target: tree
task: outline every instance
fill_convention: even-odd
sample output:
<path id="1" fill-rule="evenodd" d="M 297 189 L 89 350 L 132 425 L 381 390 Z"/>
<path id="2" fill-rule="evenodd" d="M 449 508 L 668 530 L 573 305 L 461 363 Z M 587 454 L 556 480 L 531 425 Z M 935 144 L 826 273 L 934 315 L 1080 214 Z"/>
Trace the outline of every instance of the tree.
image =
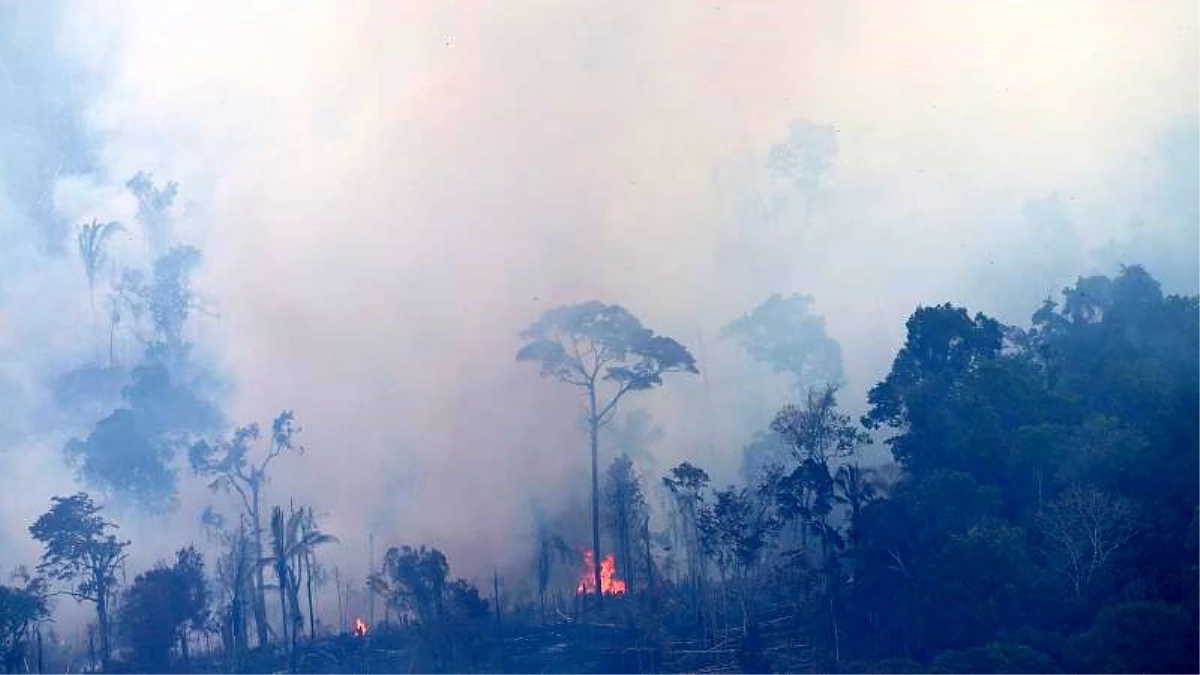
<path id="1" fill-rule="evenodd" d="M 251 532 L 253 543 L 252 560 L 258 560 L 264 557 L 262 514 L 261 508 L 262 492 L 267 480 L 267 469 L 273 460 L 285 452 L 303 453 L 303 446 L 293 444 L 293 437 L 301 431 L 291 410 L 285 410 L 273 420 L 265 454 L 257 463 L 250 462 L 251 443 L 260 438 L 260 427 L 255 423 L 236 429 L 229 441 L 218 440 L 211 444 L 203 440 L 192 446 L 189 453 L 190 464 L 196 474 L 214 477 L 208 487 L 214 491 L 234 492 L 238 496 Z M 253 608 L 259 645 L 266 645 L 269 640 L 269 624 L 266 617 L 265 590 L 262 565 L 254 565 L 255 577 Z"/>
<path id="2" fill-rule="evenodd" d="M 627 455 L 645 471 L 651 471 L 656 464 L 654 455 L 651 450 L 651 446 L 665 438 L 666 434 L 661 427 L 656 424 L 651 413 L 643 409 L 634 409 L 615 419 L 609 428 L 608 438 L 616 456 Z"/>
<path id="3" fill-rule="evenodd" d="M 704 494 L 710 480 L 709 475 L 702 469 L 684 461 L 672 469 L 661 481 L 671 496 L 674 508 L 675 525 L 674 529 L 677 535 L 677 543 L 682 545 L 688 560 L 688 572 L 689 584 L 695 598 L 699 598 L 699 592 L 703 579 L 703 575 L 701 519 L 703 514 L 705 501 Z"/>
<path id="4" fill-rule="evenodd" d="M 221 413 L 211 402 L 198 397 L 191 388 L 179 382 L 163 364 L 151 362 L 133 369 L 130 384 L 121 391 L 125 404 L 99 420 L 85 439 L 72 438 L 64 445 L 64 453 L 80 478 L 88 485 L 153 511 L 166 510 L 176 493 L 176 472 L 172 465 L 178 451 L 192 442 L 201 434 L 216 430 L 223 422 Z"/>
<path id="5" fill-rule="evenodd" d="M 152 253 L 158 253 L 165 249 L 172 238 L 170 229 L 171 225 L 169 211 L 178 192 L 178 184 L 173 181 L 168 182 L 164 188 L 154 186 L 153 175 L 140 171 L 127 181 L 125 185 L 138 201 L 137 219 L 143 228 L 146 239 Z"/>
<path id="6" fill-rule="evenodd" d="M 79 254 L 84 266 L 88 286 L 93 328 L 95 327 L 95 285 L 98 272 L 106 259 L 105 242 L 111 235 L 124 229 L 120 223 L 113 221 L 101 223 L 94 219 L 89 223 L 80 225 L 77 234 L 77 241 Z"/>
<path id="7" fill-rule="evenodd" d="M 120 623 L 124 634 L 133 652 L 136 665 L 151 672 L 167 672 L 170 666 L 170 651 L 173 644 L 178 644 L 184 663 L 189 662 L 188 631 L 202 626 L 207 616 L 208 595 L 206 590 L 202 555 L 191 546 L 177 551 L 175 564 L 171 566 L 161 564 L 137 576 L 125 595 L 120 611 Z"/>
<path id="8" fill-rule="evenodd" d="M 328 577 L 324 567 L 316 561 L 315 543 L 307 548 L 302 558 L 306 589 L 310 635 L 310 640 L 316 641 L 315 614 L 313 592 L 314 585 L 320 586 L 327 582 Z M 302 520 L 301 524 L 302 538 L 314 542 L 318 537 L 325 536 L 320 533 L 312 506 L 302 510 Z"/>
<path id="9" fill-rule="evenodd" d="M 537 526 L 536 575 L 538 587 L 540 609 L 542 622 L 546 623 L 547 619 L 546 604 L 546 597 L 555 563 L 570 564 L 575 560 L 575 554 L 560 535 L 554 534 L 546 523 L 539 518 Z"/>
<path id="10" fill-rule="evenodd" d="M 422 545 L 416 549 L 406 545 L 399 548 L 389 548 L 384 557 L 381 572 L 372 574 L 369 583 L 373 591 L 381 595 L 394 608 L 403 612 L 410 612 L 420 623 L 433 624 L 443 616 L 444 594 L 449 567 L 445 555 L 436 548 L 430 549 Z"/>
<path id="11" fill-rule="evenodd" d="M 623 454 L 614 459 L 607 472 L 606 497 L 606 513 L 609 526 L 617 545 L 617 551 L 620 562 L 626 568 L 625 579 L 629 588 L 633 588 L 636 572 L 634 538 L 637 530 L 647 515 L 647 508 L 641 487 L 640 479 L 628 455 Z"/>
<path id="12" fill-rule="evenodd" d="M 753 593 L 755 584 L 753 578 L 759 563 L 778 532 L 780 524 L 774 505 L 773 495 L 766 488 L 757 491 L 731 486 L 725 490 L 717 491 L 711 504 L 705 506 L 700 516 L 700 531 L 704 551 L 713 557 L 722 575 L 722 583 L 731 576 L 736 586 L 742 610 L 743 632 L 748 635 L 754 630 L 755 616 Z"/>
<path id="13" fill-rule="evenodd" d="M 598 456 L 599 430 L 610 421 L 620 400 L 630 392 L 648 390 L 661 385 L 665 374 L 675 372 L 698 373 L 694 358 L 683 345 L 671 338 L 657 335 L 623 307 L 591 301 L 549 310 L 519 336 L 527 343 L 517 353 L 517 361 L 535 361 L 541 364 L 541 374 L 584 389 L 587 400 L 586 409 L 591 455 L 593 549 L 596 553 L 593 566 L 597 604 L 602 596 L 600 556 L 600 498 Z"/>
<path id="14" fill-rule="evenodd" d="M 116 572 L 127 557 L 126 549 L 131 542 L 120 540 L 109 531 L 117 529 L 116 525 L 104 519 L 100 514 L 101 510 L 86 493 L 81 492 L 68 497 L 53 497 L 51 509 L 40 517 L 30 528 L 33 538 L 43 543 L 45 550 L 37 570 L 53 579 L 75 584 L 64 592 L 78 600 L 93 602 L 96 606 L 103 668 L 110 668 L 111 648 L 110 604 L 117 585 Z"/>
<path id="15" fill-rule="evenodd" d="M 445 555 L 435 548 L 405 546 L 389 548 L 385 555 L 381 571 L 370 576 L 369 583 L 371 589 L 385 598 L 390 607 L 414 617 L 420 644 L 431 650 L 436 670 L 463 671 L 466 667 L 451 667 L 447 660 L 456 650 L 456 645 L 466 645 L 469 654 L 475 653 L 482 627 L 488 616 L 488 602 L 479 595 L 478 589 L 463 579 L 448 580 L 449 566 Z M 471 669 L 479 670 L 479 663 L 471 663 Z"/>
<path id="16" fill-rule="evenodd" d="M 827 385 L 819 390 L 810 390 L 804 408 L 789 404 L 779 411 L 771 424 L 771 430 L 778 434 L 790 449 L 798 465 L 780 480 L 780 506 L 784 518 L 800 517 L 801 523 L 801 542 L 806 543 L 810 529 L 820 537 L 823 564 L 828 557 L 828 543 L 841 544 L 840 535 L 828 525 L 827 517 L 834 505 L 834 482 L 829 465 L 831 460 L 849 458 L 858 446 L 869 443 L 871 439 L 852 423 L 849 416 L 838 412 L 835 386 Z"/>
<path id="17" fill-rule="evenodd" d="M 181 654 L 186 665 L 190 662 L 188 632 L 204 630 L 209 621 L 209 593 L 206 581 L 203 555 L 192 546 L 178 550 L 176 554 L 176 561 L 172 569 L 181 588 L 180 610 L 186 620 L 180 627 L 178 636 Z"/>
<path id="18" fill-rule="evenodd" d="M 827 385 L 821 389 L 809 391 L 804 409 L 790 403 L 782 408 L 771 423 L 771 430 L 780 435 L 791 448 L 794 458 L 800 462 L 811 461 L 827 466 L 832 459 L 843 459 L 852 455 L 857 447 L 870 442 L 870 438 L 853 424 L 849 416 L 838 412 L 836 398 L 837 386 Z"/>
<path id="19" fill-rule="evenodd" d="M 1108 570 L 1115 552 L 1129 542 L 1138 529 L 1134 508 L 1125 500 L 1113 497 L 1097 489 L 1073 484 L 1060 496 L 1049 504 L 1037 520 L 1045 536 L 1054 548 L 1059 570 L 1066 578 L 1075 597 L 1081 599 L 1097 577 Z"/>
<path id="20" fill-rule="evenodd" d="M 282 508 L 276 505 L 272 509 L 270 522 L 271 536 L 271 555 L 262 559 L 260 564 L 272 567 L 278 582 L 282 619 L 283 639 L 294 659 L 298 632 L 304 627 L 299 601 L 300 572 L 302 563 L 318 546 L 339 541 L 335 537 L 318 531 L 315 526 L 306 523 L 306 510 L 294 511 L 285 518 Z"/>
<path id="21" fill-rule="evenodd" d="M 911 469 L 926 470 L 933 456 L 944 454 L 939 445 L 939 430 L 946 420 L 940 404 L 945 401 L 953 385 L 982 363 L 999 357 L 1004 333 L 999 323 L 981 313 L 971 318 L 965 309 L 946 304 L 933 307 L 919 307 L 906 323 L 907 333 L 905 344 L 897 355 L 886 379 L 872 388 L 867 396 L 871 408 L 861 421 L 869 430 L 884 426 L 905 431 L 886 440 L 897 462 Z"/>
<path id="22" fill-rule="evenodd" d="M 852 542 L 856 543 L 859 538 L 859 522 L 863 508 L 877 498 L 878 492 L 869 469 L 864 469 L 856 463 L 847 463 L 838 467 L 834 480 L 836 490 L 834 498 L 840 503 L 847 505 L 850 509 L 850 537 Z"/>
<path id="23" fill-rule="evenodd" d="M 255 547 L 252 537 L 247 531 L 245 514 L 240 516 L 237 529 L 225 529 L 222 519 L 208 507 L 203 517 L 204 523 L 216 533 L 216 537 L 225 547 L 218 559 L 216 569 L 216 578 L 222 593 L 222 610 L 218 621 L 231 671 L 240 668 L 242 655 L 248 647 L 247 618 L 247 603 L 253 604 L 256 593 L 254 570 L 258 568 L 257 558 L 252 557 Z"/>
<path id="24" fill-rule="evenodd" d="M 18 568 L 12 576 L 13 585 L 9 586 L 0 584 L 0 661 L 6 673 L 29 672 L 22 668 L 22 662 L 30 635 L 48 615 L 45 583 L 40 577 L 32 577 L 22 568 Z"/>
<path id="25" fill-rule="evenodd" d="M 785 297 L 774 293 L 764 302 L 748 313 L 728 324 L 721 331 L 722 337 L 735 339 L 753 359 L 771 365 L 776 372 L 791 374 L 797 391 L 803 393 L 807 388 L 826 385 L 840 385 L 843 378 L 842 356 L 839 344 L 825 333 L 824 318 L 808 313 L 813 301 L 812 296 L 793 294 Z"/>
<path id="26" fill-rule="evenodd" d="M 1105 607 L 1097 616 L 1090 630 L 1072 639 L 1076 672 L 1115 673 L 1182 673 L 1196 670 L 1198 649 L 1196 620 L 1179 607 L 1157 602 L 1131 602 Z"/>

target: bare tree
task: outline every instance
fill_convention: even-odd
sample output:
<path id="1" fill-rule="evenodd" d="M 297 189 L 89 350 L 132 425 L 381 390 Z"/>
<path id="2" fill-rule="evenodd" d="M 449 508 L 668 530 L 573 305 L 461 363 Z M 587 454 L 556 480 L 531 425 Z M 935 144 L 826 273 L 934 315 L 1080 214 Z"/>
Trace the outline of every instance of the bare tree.
<path id="1" fill-rule="evenodd" d="M 1093 487 L 1074 484 L 1069 487 L 1036 517 L 1044 535 L 1054 546 L 1059 560 L 1058 569 L 1066 577 L 1076 598 L 1082 598 L 1095 580 L 1109 568 L 1114 553 L 1127 543 L 1138 531 L 1135 508 L 1128 501 L 1108 494 Z"/>
<path id="2" fill-rule="evenodd" d="M 260 437 L 260 427 L 255 423 L 236 429 L 230 441 L 219 440 L 212 444 L 202 441 L 192 446 L 188 457 L 196 474 L 212 476 L 209 489 L 236 493 L 239 498 L 251 531 L 254 547 L 252 560 L 264 558 L 262 507 L 262 492 L 267 480 L 267 468 L 275 458 L 288 451 L 303 452 L 303 446 L 293 445 L 293 436 L 302 430 L 295 423 L 292 410 L 284 410 L 273 422 L 265 454 L 258 463 L 251 463 L 248 458 L 251 443 Z M 263 567 L 255 564 L 255 593 L 252 601 L 259 645 L 269 643 L 269 623 L 267 619 Z"/>

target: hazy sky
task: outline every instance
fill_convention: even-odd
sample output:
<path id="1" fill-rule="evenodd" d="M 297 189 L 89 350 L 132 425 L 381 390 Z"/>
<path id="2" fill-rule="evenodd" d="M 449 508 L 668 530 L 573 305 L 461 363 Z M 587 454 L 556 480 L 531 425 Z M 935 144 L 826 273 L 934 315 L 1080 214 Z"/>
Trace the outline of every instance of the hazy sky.
<path id="1" fill-rule="evenodd" d="M 1 70 L 0 141 L 0 380 L 14 412 L 0 476 L 0 546 L 31 563 L 38 552 L 22 531 L 72 481 L 58 458 L 64 438 L 87 430 L 28 425 L 46 399 L 43 376 L 83 358 L 79 326 L 88 302 L 69 227 L 90 217 L 131 221 L 134 204 L 121 185 L 139 169 L 180 183 L 179 228 L 207 257 L 198 284 L 219 309 L 220 319 L 198 318 L 193 334 L 236 384 L 226 410 L 233 420 L 266 422 L 282 408 L 295 408 L 308 454 L 281 464 L 271 498 L 315 503 L 344 543 L 338 556 L 359 566 L 367 529 L 378 524 L 382 544 L 427 542 L 445 547 L 456 570 L 470 575 L 527 555 L 530 500 L 540 494 L 552 503 L 579 483 L 587 464 L 570 389 L 538 379 L 535 366 L 514 363 L 518 330 L 555 304 L 595 298 L 624 304 L 649 324 L 694 348 L 708 380 L 679 377 L 633 403 L 652 409 L 667 432 L 660 465 L 699 455 L 730 480 L 749 430 L 767 420 L 787 391 L 717 338 L 718 327 L 775 292 L 811 293 L 846 359 L 845 406 L 860 412 L 866 389 L 884 376 L 916 304 L 951 301 L 1023 324 L 1042 299 L 1082 273 L 1115 273 L 1119 262 L 1145 262 L 1172 292 L 1197 291 L 1198 18 L 1195 1 L 1175 2 L 544 2 L 69 2 L 38 5 L 0 0 Z M 803 187 L 767 168 L 772 147 L 805 149 L 806 130 L 832 126 L 837 148 L 828 168 Z M 188 528 L 209 498 L 196 480 L 184 478 L 182 507 L 167 521 Z M 141 561 L 164 555 L 187 537 L 147 523 Z M 136 232 L 113 255 L 137 256 Z M 747 395 L 746 377 L 763 385 Z"/>

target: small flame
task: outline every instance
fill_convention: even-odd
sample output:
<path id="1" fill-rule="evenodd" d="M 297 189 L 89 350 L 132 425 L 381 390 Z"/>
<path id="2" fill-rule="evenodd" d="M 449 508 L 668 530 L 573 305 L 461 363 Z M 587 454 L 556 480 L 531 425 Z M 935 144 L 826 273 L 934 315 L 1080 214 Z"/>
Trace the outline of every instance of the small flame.
<path id="1" fill-rule="evenodd" d="M 353 630 L 353 635 L 357 637 L 362 637 L 366 635 L 368 631 L 368 624 L 360 618 L 355 618 Z"/>
<path id="2" fill-rule="evenodd" d="M 610 553 L 601 560 L 601 590 L 603 595 L 624 595 L 626 591 L 626 582 L 616 577 L 616 568 L 615 555 Z M 594 571 L 594 562 L 593 551 L 584 551 L 584 572 L 577 587 L 577 594 L 589 594 L 595 592 Z"/>

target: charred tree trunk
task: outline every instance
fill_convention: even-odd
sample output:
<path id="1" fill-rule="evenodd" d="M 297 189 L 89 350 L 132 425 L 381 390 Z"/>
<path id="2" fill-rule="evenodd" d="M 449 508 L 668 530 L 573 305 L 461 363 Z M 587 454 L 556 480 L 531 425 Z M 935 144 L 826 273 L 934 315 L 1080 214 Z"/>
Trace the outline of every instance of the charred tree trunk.
<path id="1" fill-rule="evenodd" d="M 596 599 L 596 608 L 600 609 L 602 593 L 600 538 L 599 534 L 600 522 L 599 504 L 600 500 L 598 474 L 598 440 L 600 420 L 597 415 L 597 404 L 594 386 L 589 386 L 589 427 L 591 458 L 592 499 L 593 568 Z"/>
<path id="2" fill-rule="evenodd" d="M 263 566 L 255 564 L 254 592 L 252 601 L 256 627 L 258 643 L 260 647 L 269 644 L 269 627 L 266 612 L 265 583 Z M 263 545 L 263 534 L 261 522 L 260 493 L 260 487 L 257 481 L 252 481 L 251 485 L 252 499 L 252 514 L 254 534 L 254 561 L 262 558 L 264 550 Z"/>
<path id="3" fill-rule="evenodd" d="M 315 642 L 315 618 L 313 596 L 313 575 L 312 560 L 313 554 L 305 555 L 307 601 L 309 613 L 310 641 Z"/>
<path id="4" fill-rule="evenodd" d="M 98 589 L 97 596 L 97 608 L 98 628 L 100 635 L 100 654 L 102 669 L 106 672 L 111 672 L 111 651 L 109 625 L 108 598 L 109 592 L 106 584 L 101 584 Z"/>

